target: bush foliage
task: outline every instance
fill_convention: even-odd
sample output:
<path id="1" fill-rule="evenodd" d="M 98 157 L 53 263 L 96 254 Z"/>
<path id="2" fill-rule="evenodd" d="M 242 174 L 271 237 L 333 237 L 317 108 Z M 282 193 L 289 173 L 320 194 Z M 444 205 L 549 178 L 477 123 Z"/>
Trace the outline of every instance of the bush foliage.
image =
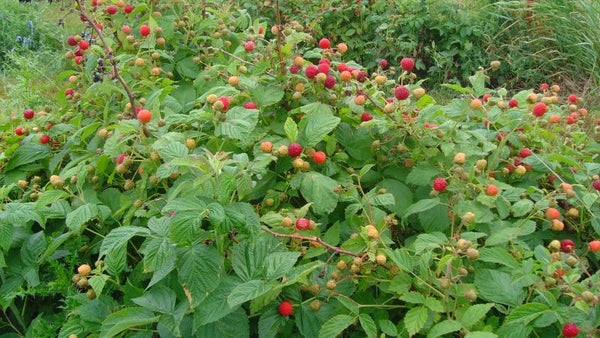
<path id="1" fill-rule="evenodd" d="M 2 332 L 38 337 L 193 337 L 357 336 L 506 337 L 596 335 L 600 329 L 599 293 L 600 223 L 600 180 L 598 112 L 585 110 L 585 99 L 550 85 L 514 92 L 493 86 L 503 64 L 479 64 L 465 85 L 441 84 L 457 96 L 443 105 L 424 90 L 409 58 L 370 65 L 372 72 L 345 54 L 360 47 L 342 38 L 329 40 L 310 34 L 300 22 L 284 21 L 281 26 L 267 26 L 268 17 L 253 17 L 232 3 L 188 2 L 113 4 L 99 1 L 74 2 L 69 20 L 82 20 L 87 26 L 84 38 L 74 35 L 65 42 L 70 68 L 56 76 L 56 101 L 53 107 L 31 107 L 2 125 L 0 241 L 0 297 Z"/>

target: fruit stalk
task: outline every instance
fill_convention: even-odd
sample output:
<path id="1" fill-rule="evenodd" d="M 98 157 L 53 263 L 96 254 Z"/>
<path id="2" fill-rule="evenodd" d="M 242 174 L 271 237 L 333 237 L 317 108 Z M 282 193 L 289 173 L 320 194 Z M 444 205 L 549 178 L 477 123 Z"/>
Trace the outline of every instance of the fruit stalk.
<path id="1" fill-rule="evenodd" d="M 84 8 L 80 0 L 75 0 L 77 4 L 82 18 L 91 25 L 91 27 L 95 30 L 97 35 L 105 49 L 106 56 L 109 60 L 112 67 L 113 73 L 113 77 L 118 80 L 125 90 L 130 101 L 132 113 L 132 117 L 136 115 L 135 97 L 131 89 L 123 78 L 118 71 L 117 66 L 117 61 L 114 57 L 113 51 L 112 50 L 107 43 L 99 27 L 94 24 L 85 13 Z"/>
<path id="2" fill-rule="evenodd" d="M 328 249 L 333 251 L 339 254 L 345 254 L 350 256 L 359 257 L 365 256 L 363 254 L 359 254 L 339 248 L 323 241 L 322 239 L 316 236 L 305 236 L 290 234 L 284 234 L 275 232 L 267 228 L 262 227 L 262 230 L 276 237 L 292 238 L 302 240 L 319 243 Z"/>
<path id="3" fill-rule="evenodd" d="M 285 70 L 285 66 L 284 61 L 282 55 L 281 47 L 282 43 L 281 32 L 281 18 L 279 6 L 279 0 L 277 0 L 276 3 L 276 11 L 277 29 L 278 27 L 277 34 L 277 47 L 278 55 L 280 66 L 281 75 L 285 75 L 286 71 Z"/>

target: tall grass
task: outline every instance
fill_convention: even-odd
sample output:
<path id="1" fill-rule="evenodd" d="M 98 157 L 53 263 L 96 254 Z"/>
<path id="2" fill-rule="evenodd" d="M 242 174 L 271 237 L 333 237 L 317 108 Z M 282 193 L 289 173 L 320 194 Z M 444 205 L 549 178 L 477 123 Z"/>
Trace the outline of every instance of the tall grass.
<path id="1" fill-rule="evenodd" d="M 533 85 L 540 82 L 553 80 L 559 82 L 567 89 L 592 96 L 597 96 L 600 83 L 600 0 L 545 0 L 533 2 L 531 7 L 527 7 L 528 1 L 501 1 L 487 7 L 487 11 L 495 13 L 503 18 L 503 26 L 493 38 L 489 47 L 489 51 L 505 58 L 514 70 L 514 80 Z"/>
<path id="2" fill-rule="evenodd" d="M 67 12 L 63 4 L 49 4 L 45 2 L 21 3 L 16 0 L 0 0 L 0 122 L 6 119 L 14 112 L 19 112 L 28 107 L 38 107 L 51 106 L 56 94 L 56 87 L 53 77 L 67 66 L 64 56 L 64 42 L 67 35 L 79 32 L 82 28 L 82 24 L 75 15 L 71 15 L 64 20 L 64 26 L 59 24 Z"/>

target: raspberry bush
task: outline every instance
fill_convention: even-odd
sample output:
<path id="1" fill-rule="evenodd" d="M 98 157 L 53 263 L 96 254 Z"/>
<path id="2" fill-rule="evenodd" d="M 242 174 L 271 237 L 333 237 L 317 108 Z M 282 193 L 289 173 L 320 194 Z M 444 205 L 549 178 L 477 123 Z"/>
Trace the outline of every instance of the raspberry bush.
<path id="1" fill-rule="evenodd" d="M 70 37 L 64 44 L 70 69 L 57 75 L 56 105 L 19 112 L 3 127 L 1 165 L 3 209 L 0 213 L 0 305 L 4 313 L 2 331 L 35 336 L 83 337 L 92 336 L 273 337 L 278 336 L 333 337 L 338 336 L 517 337 L 598 334 L 600 205 L 598 186 L 599 115 L 585 108 L 585 99 L 563 92 L 557 84 L 514 93 L 505 88 L 487 88 L 498 64 L 480 68 L 465 86 L 443 85 L 457 92 L 455 100 L 439 102 L 425 90 L 427 83 L 410 73 L 416 61 L 406 57 L 392 69 L 381 61 L 375 74 L 343 56 L 353 46 L 308 34 L 294 22 L 267 27 L 262 18 L 252 18 L 230 3 L 210 2 L 126 3 L 72 2 L 70 20 L 81 20 L 88 25 L 83 35 Z"/>

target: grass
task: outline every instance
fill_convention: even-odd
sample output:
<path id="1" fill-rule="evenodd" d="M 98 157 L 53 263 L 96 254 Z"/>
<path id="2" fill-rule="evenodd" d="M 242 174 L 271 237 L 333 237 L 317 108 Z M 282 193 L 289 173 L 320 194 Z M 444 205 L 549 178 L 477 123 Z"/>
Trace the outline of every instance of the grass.
<path id="1" fill-rule="evenodd" d="M 64 42 L 68 35 L 80 32 L 83 27 L 79 20 L 74 20 L 75 15 L 71 14 L 65 19 L 68 10 L 64 8 L 65 4 L 57 3 L 36 2 L 28 4 L 20 3 L 16 0 L 0 0 L 0 64 L 0 120 L 5 120 L 14 112 L 21 111 L 27 107 L 40 107 L 51 106 L 56 94 L 55 75 L 66 68 L 67 64 L 64 58 Z M 23 38 L 27 38 L 30 43 L 22 44 Z M 62 21 L 65 25 L 58 25 Z"/>

